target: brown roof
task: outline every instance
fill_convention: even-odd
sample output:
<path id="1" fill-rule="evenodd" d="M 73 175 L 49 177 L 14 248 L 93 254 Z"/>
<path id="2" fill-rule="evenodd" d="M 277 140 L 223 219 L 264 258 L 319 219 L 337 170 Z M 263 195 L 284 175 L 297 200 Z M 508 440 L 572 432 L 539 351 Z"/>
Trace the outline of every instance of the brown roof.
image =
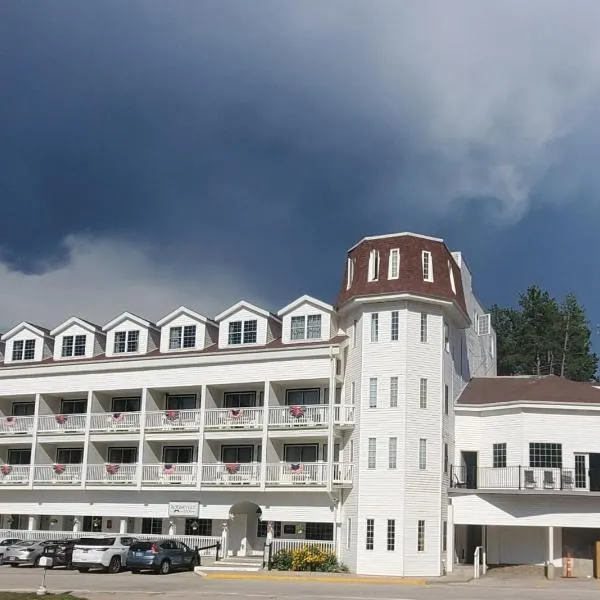
<path id="1" fill-rule="evenodd" d="M 600 404 L 600 390 L 584 382 L 577 382 L 551 375 L 546 376 L 530 376 L 473 378 L 465 388 L 458 400 L 458 405 L 482 405 L 515 402 L 585 403 Z"/>
<path id="2" fill-rule="evenodd" d="M 348 252 L 348 258 L 355 259 L 354 280 L 349 290 L 346 285 L 347 263 L 337 302 L 338 307 L 354 298 L 376 295 L 408 293 L 456 302 L 468 318 L 462 283 L 460 269 L 443 241 L 410 234 L 365 239 Z M 369 255 L 373 248 L 380 252 L 380 276 L 378 281 L 368 282 Z M 396 248 L 400 249 L 400 270 L 398 279 L 389 280 L 387 276 L 390 250 Z M 422 251 L 431 251 L 432 258 L 434 282 L 423 281 L 422 269 Z M 456 295 L 452 290 L 448 265 L 448 261 L 453 272 L 456 290 Z"/>

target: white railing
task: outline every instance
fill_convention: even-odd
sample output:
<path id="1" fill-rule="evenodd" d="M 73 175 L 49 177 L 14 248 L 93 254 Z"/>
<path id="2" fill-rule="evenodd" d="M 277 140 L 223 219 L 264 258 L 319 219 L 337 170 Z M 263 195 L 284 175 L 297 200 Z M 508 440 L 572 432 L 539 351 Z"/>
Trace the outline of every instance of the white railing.
<path id="1" fill-rule="evenodd" d="M 322 550 L 330 552 L 335 552 L 335 542 L 328 540 L 316 540 L 294 539 L 273 538 L 271 542 L 273 556 L 277 551 L 284 550 L 293 550 L 308 546 L 316 546 Z"/>
<path id="2" fill-rule="evenodd" d="M 116 412 L 110 413 L 91 414 L 89 431 L 105 431 L 109 432 L 118 431 L 136 431 L 140 429 L 141 417 L 141 412 Z"/>
<path id="3" fill-rule="evenodd" d="M 196 485 L 197 479 L 197 463 L 182 463 L 172 464 L 166 463 L 164 464 L 145 464 L 142 468 L 142 485 Z"/>
<path id="4" fill-rule="evenodd" d="M 137 534 L 131 532 L 128 534 L 137 539 L 144 540 L 156 540 L 175 539 L 181 541 L 191 548 L 203 548 L 207 546 L 212 546 L 221 541 L 221 536 L 206 536 L 170 535 Z M 204 556 L 215 555 L 215 548 L 202 550 L 198 553 Z"/>
<path id="5" fill-rule="evenodd" d="M 290 463 L 285 462 L 274 464 L 268 464 L 266 470 L 266 486 L 293 486 L 298 485 L 323 486 L 327 484 L 327 463 Z"/>
<path id="6" fill-rule="evenodd" d="M 269 408 L 269 427 L 274 428 L 316 427 L 327 427 L 329 416 L 329 405 L 292 405 L 283 407 L 273 407 Z"/>
<path id="7" fill-rule="evenodd" d="M 336 424 L 344 425 L 345 424 L 354 424 L 354 420 L 355 408 L 353 405 L 334 405 L 334 420 Z"/>
<path id="8" fill-rule="evenodd" d="M 476 546 L 474 553 L 474 560 L 473 564 L 474 570 L 474 579 L 480 578 L 481 574 L 485 575 L 487 572 L 487 562 L 486 551 L 483 546 Z"/>
<path id="9" fill-rule="evenodd" d="M 72 531 L 34 530 L 0 529 L 0 538 L 18 538 L 25 541 L 30 541 L 37 540 L 41 541 L 46 540 L 57 540 L 77 537 L 79 534 Z"/>
<path id="10" fill-rule="evenodd" d="M 2 464 L 0 467 L 0 485 L 29 485 L 31 470 L 31 465 L 18 465 Z"/>
<path id="11" fill-rule="evenodd" d="M 34 465 L 34 484 L 72 485 L 80 485 L 82 480 L 82 464 L 70 464 L 57 463 L 48 465 Z"/>
<path id="12" fill-rule="evenodd" d="M 34 422 L 34 416 L 7 416 L 5 417 L 0 417 L 0 435 L 25 434 L 30 434 L 33 432 Z"/>
<path id="13" fill-rule="evenodd" d="M 213 464 L 202 465 L 202 485 L 239 485 L 256 486 L 260 484 L 261 467 L 261 463 L 217 463 Z"/>
<path id="14" fill-rule="evenodd" d="M 190 410 L 173 410 L 153 411 L 145 413 L 145 429 L 150 430 L 170 431 L 173 430 L 199 430 L 201 422 L 200 417 L 201 411 L 198 409 Z"/>
<path id="15" fill-rule="evenodd" d="M 100 484 L 111 485 L 136 485 L 137 481 L 138 464 L 121 464 L 109 463 L 111 464 L 88 465 L 87 472 L 86 483 L 94 485 Z"/>
<path id="16" fill-rule="evenodd" d="M 37 431 L 42 433 L 53 432 L 72 433 L 85 431 L 87 423 L 87 414 L 60 414 L 58 415 L 47 415 L 39 417 L 38 422 Z"/>
<path id="17" fill-rule="evenodd" d="M 263 422 L 263 408 L 248 407 L 244 408 L 207 409 L 205 416 L 205 429 L 253 429 L 262 428 Z"/>
<path id="18" fill-rule="evenodd" d="M 353 464 L 349 463 L 333 463 L 333 485 L 343 485 L 352 484 L 353 478 Z"/>

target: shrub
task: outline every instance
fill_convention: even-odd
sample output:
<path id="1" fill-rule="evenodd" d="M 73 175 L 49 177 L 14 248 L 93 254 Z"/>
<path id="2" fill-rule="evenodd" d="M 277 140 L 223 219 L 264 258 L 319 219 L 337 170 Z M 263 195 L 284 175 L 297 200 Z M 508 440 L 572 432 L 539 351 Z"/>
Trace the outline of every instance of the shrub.
<path id="1" fill-rule="evenodd" d="M 348 568 L 337 560 L 335 553 L 323 550 L 318 545 L 307 545 L 291 550 L 281 550 L 274 555 L 272 562 L 272 567 L 283 572 L 284 570 L 318 572 L 348 572 Z"/>
<path id="2" fill-rule="evenodd" d="M 292 570 L 292 552 L 286 549 L 282 549 L 273 555 L 271 565 L 273 569 L 280 571 L 288 571 Z"/>

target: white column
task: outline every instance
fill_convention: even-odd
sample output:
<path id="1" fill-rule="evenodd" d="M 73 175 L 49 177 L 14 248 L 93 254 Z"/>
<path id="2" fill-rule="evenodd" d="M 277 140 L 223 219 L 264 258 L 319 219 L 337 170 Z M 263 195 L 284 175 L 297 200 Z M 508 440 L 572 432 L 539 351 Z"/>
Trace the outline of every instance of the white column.
<path id="1" fill-rule="evenodd" d="M 28 530 L 30 531 L 34 531 L 38 529 L 39 527 L 39 516 L 34 515 L 30 515 L 28 521 Z"/>
<path id="2" fill-rule="evenodd" d="M 124 534 L 127 533 L 128 523 L 128 519 L 126 518 L 121 518 L 120 521 L 120 525 L 119 532 L 120 534 Z"/>
<path id="3" fill-rule="evenodd" d="M 267 533 L 266 538 L 267 544 L 271 544 L 271 543 L 273 539 L 273 529 L 274 525 L 273 521 L 269 521 L 267 525 Z"/>
<path id="4" fill-rule="evenodd" d="M 205 437 L 204 430 L 205 426 L 208 391 L 207 385 L 202 385 L 200 389 L 200 428 L 198 440 L 197 465 L 197 480 L 196 487 L 198 490 L 202 488 L 203 460 Z"/>
<path id="5" fill-rule="evenodd" d="M 453 505 L 449 503 L 448 508 L 447 528 L 446 545 L 446 569 L 448 573 L 452 572 L 455 559 L 455 549 L 454 514 Z"/>
<path id="6" fill-rule="evenodd" d="M 221 545 L 221 553 L 223 558 L 227 558 L 228 548 L 228 521 L 224 521 L 222 524 Z"/>
<path id="7" fill-rule="evenodd" d="M 327 490 L 331 493 L 333 489 L 333 466 L 335 445 L 334 440 L 334 419 L 336 395 L 337 390 L 336 371 L 336 360 L 339 355 L 339 347 L 330 347 L 330 367 L 329 390 L 329 404 L 328 409 L 329 413 L 328 428 L 328 438 L 327 447 L 328 451 L 327 462 Z"/>
<path id="8" fill-rule="evenodd" d="M 141 404 L 140 427 L 140 436 L 138 448 L 137 470 L 136 477 L 136 484 L 137 489 L 141 489 L 142 485 L 143 475 L 144 449 L 145 449 L 145 417 L 147 408 L 149 391 L 147 387 L 142 388 L 140 406 Z"/>
<path id="9" fill-rule="evenodd" d="M 259 467 L 260 471 L 260 486 L 261 490 L 265 490 L 266 484 L 268 451 L 268 426 L 270 401 L 271 381 L 264 381 L 263 408 L 263 419 L 262 442 L 261 440 L 262 449 L 261 463 Z"/>
<path id="10" fill-rule="evenodd" d="M 172 536 L 176 534 L 176 522 L 174 519 L 170 519 L 168 523 L 168 535 Z"/>
<path id="11" fill-rule="evenodd" d="M 334 512 L 335 516 L 334 530 L 335 550 L 336 557 L 341 561 L 342 537 L 342 503 L 341 498 L 342 494 L 342 490 L 340 490 L 340 497 L 337 501 Z"/>
<path id="12" fill-rule="evenodd" d="M 554 526 L 549 526 L 547 533 L 547 572 L 546 574 L 548 579 L 553 579 L 554 577 Z"/>
<path id="13" fill-rule="evenodd" d="M 82 517 L 75 516 L 73 522 L 73 526 L 72 530 L 75 534 L 76 533 L 80 531 L 81 524 L 80 520 L 81 522 Z"/>

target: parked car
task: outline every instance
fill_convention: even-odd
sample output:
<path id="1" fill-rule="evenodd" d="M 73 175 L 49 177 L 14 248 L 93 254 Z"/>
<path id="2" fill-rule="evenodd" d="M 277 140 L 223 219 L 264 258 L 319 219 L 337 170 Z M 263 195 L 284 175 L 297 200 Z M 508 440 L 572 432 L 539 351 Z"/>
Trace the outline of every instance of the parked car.
<path id="1" fill-rule="evenodd" d="M 32 540 L 19 541 L 12 545 L 6 547 L 2 560 L 2 564 L 9 564 L 13 567 L 25 565 L 36 567 L 43 552 L 44 548 L 48 541 Z"/>
<path id="2" fill-rule="evenodd" d="M 44 548 L 43 555 L 52 559 L 53 563 L 51 568 L 58 566 L 63 566 L 68 569 L 72 569 L 72 557 L 74 545 L 79 543 L 79 539 L 64 539 L 46 544 Z"/>
<path id="3" fill-rule="evenodd" d="M 127 565 L 133 573 L 138 573 L 143 570 L 151 570 L 164 575 L 174 570 L 186 569 L 191 570 L 199 564 L 197 551 L 177 540 L 144 540 L 134 542 L 129 549 L 127 560 Z"/>
<path id="4" fill-rule="evenodd" d="M 2 538 L 4 539 L 0 539 L 0 564 L 2 564 L 2 558 L 8 546 L 13 545 L 21 541 L 21 539 L 17 538 Z"/>
<path id="5" fill-rule="evenodd" d="M 102 569 L 110 573 L 118 573 L 127 565 L 127 557 L 129 548 L 135 539 L 131 537 L 118 535 L 109 537 L 84 537 L 80 538 L 73 548 L 72 555 L 72 566 L 82 573 L 87 572 L 91 569 Z"/>

